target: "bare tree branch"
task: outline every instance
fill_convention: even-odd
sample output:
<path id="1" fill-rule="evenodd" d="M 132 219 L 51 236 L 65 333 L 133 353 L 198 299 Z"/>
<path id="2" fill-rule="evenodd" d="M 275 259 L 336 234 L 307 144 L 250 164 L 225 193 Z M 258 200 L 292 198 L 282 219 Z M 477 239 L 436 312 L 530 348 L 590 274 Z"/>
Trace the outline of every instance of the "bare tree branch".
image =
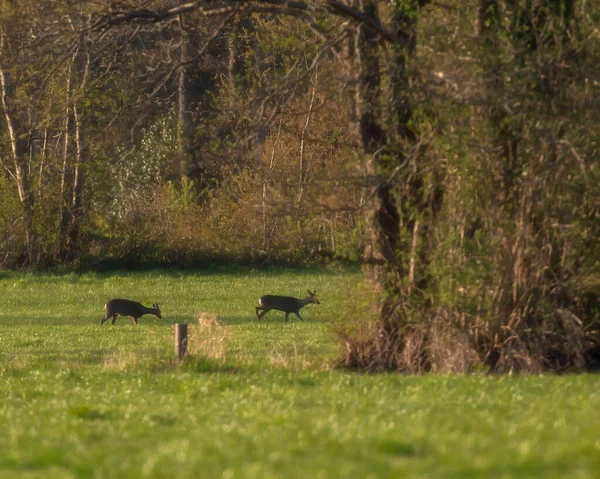
<path id="1" fill-rule="evenodd" d="M 351 19 L 360 24 L 364 25 L 374 31 L 382 38 L 389 42 L 405 46 L 409 44 L 410 38 L 408 34 L 404 32 L 396 33 L 390 32 L 369 14 L 336 0 L 325 0 L 320 3 L 311 4 L 302 1 L 274 0 L 227 0 L 217 7 L 204 1 L 197 1 L 185 3 L 174 7 L 158 10 L 141 9 L 135 10 L 126 10 L 114 9 L 99 18 L 93 28 L 101 30 L 125 23 L 157 23 L 171 20 L 182 14 L 192 13 L 207 17 L 228 14 L 237 10 L 241 13 L 258 12 L 298 16 L 302 13 L 328 12 L 337 16 Z"/>

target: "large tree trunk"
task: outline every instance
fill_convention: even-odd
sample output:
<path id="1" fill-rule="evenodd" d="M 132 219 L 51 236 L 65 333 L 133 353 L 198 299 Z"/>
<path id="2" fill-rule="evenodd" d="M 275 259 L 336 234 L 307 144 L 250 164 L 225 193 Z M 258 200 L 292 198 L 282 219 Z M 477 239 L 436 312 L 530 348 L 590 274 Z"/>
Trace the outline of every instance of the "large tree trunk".
<path id="1" fill-rule="evenodd" d="M 390 79 L 391 88 L 387 110 L 383 112 L 380 105 L 384 104 L 380 66 L 381 50 L 375 32 L 362 26 L 358 27 L 354 43 L 355 49 L 351 57 L 357 64 L 358 77 L 354 108 L 355 114 L 354 135 L 366 158 L 365 169 L 371 184 L 368 195 L 371 199 L 364 211 L 368 235 L 365 259 L 367 275 L 373 286 L 381 295 L 379 316 L 383 327 L 389 334 L 396 334 L 398 329 L 407 318 L 394 312 L 398 310 L 405 311 L 404 307 L 409 295 L 417 294 L 428 286 L 427 224 L 419 223 L 419 217 L 426 215 L 428 206 L 424 198 L 423 183 L 418 157 L 408 160 L 409 153 L 414 151 L 416 136 L 409 125 L 412 114 L 410 100 L 407 58 L 412 52 L 414 41 L 414 18 L 397 11 L 393 21 L 398 31 L 411 31 L 412 40 L 407 47 L 395 45 L 388 48 L 386 69 Z M 366 3 L 363 9 L 375 22 L 379 22 L 376 3 Z"/>
<path id="2" fill-rule="evenodd" d="M 390 170 L 390 165 L 382 160 L 387 140 L 387 136 L 381 123 L 381 101 L 382 91 L 379 61 L 380 50 L 377 38 L 371 30 L 362 25 L 355 29 L 352 47 L 348 52 L 350 64 L 348 70 L 356 73 L 352 122 L 351 128 L 355 142 L 359 145 L 365 158 L 365 170 L 369 183 L 367 195 L 369 200 L 364 210 L 367 229 L 367 242 L 365 250 L 366 270 L 374 288 L 384 291 L 393 286 L 393 281 L 387 274 L 396 264 L 396 250 L 398 242 L 398 208 L 392 195 L 390 186 L 385 180 L 386 175 Z M 365 11 L 374 21 L 379 22 L 376 3 L 365 4 Z"/>
<path id="3" fill-rule="evenodd" d="M 357 27 L 353 50 L 349 51 L 350 71 L 357 72 L 354 108 L 353 134 L 365 158 L 365 168 L 369 183 L 367 195 L 368 200 L 364 213 L 368 236 L 365 252 L 365 274 L 379 300 L 376 313 L 378 319 L 377 328 L 368 338 L 354 339 L 346 337 L 347 345 L 346 365 L 362 369 L 379 370 L 384 369 L 422 371 L 429 368 L 431 363 L 427 350 L 428 318 L 433 305 L 427 292 L 431 282 L 430 267 L 431 255 L 430 222 L 442 206 L 443 194 L 442 177 L 435 178 L 438 184 L 425 184 L 422 162 L 423 150 L 418 146 L 417 135 L 411 125 L 413 118 L 408 61 L 414 50 L 416 20 L 419 6 L 397 6 L 391 22 L 394 34 L 399 38 L 406 35 L 409 41 L 404 44 L 388 44 L 384 50 L 374 31 L 362 25 Z M 375 24 L 379 24 L 376 3 L 364 3 L 363 12 Z M 389 76 L 383 81 L 382 74 Z"/>

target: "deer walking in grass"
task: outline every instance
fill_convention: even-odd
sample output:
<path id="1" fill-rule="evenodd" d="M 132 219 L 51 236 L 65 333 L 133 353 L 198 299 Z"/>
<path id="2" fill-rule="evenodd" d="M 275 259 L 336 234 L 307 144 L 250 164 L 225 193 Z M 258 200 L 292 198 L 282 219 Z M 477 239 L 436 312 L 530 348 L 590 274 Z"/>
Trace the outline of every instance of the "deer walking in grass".
<path id="1" fill-rule="evenodd" d="M 112 318 L 112 324 L 114 325 L 118 316 L 129 316 L 134 324 L 138 325 L 138 319 L 146 314 L 152 314 L 161 319 L 161 313 L 158 304 L 154 302 L 152 308 L 145 307 L 141 303 L 125 299 L 110 299 L 105 305 L 105 310 L 106 316 L 100 321 L 100 326 L 110 318 Z"/>
<path id="2" fill-rule="evenodd" d="M 262 319 L 262 317 L 272 309 L 285 312 L 285 322 L 288 322 L 288 314 L 293 313 L 302 321 L 304 321 L 299 312 L 301 308 L 310 303 L 320 304 L 319 300 L 315 297 L 316 291 L 312 292 L 307 289 L 308 295 L 306 298 L 300 299 L 288 296 L 268 295 L 262 296 L 259 301 L 259 306 L 255 307 L 258 320 Z"/>

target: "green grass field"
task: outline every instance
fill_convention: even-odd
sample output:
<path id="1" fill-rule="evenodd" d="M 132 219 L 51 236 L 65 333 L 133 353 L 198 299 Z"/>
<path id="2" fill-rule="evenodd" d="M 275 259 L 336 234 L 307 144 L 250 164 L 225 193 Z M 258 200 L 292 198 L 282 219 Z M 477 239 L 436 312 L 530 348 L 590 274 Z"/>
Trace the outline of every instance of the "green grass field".
<path id="1" fill-rule="evenodd" d="M 488 477 L 600 477 L 600 383 L 597 375 L 533 376 L 528 377 L 363 375 L 332 368 L 339 349 L 330 326 L 352 312 L 351 297 L 361 279 L 357 271 L 271 269 L 263 271 L 242 268 L 201 272 L 159 271 L 141 273 L 38 275 L 0 272 L 0 478 L 137 477 L 309 478 Z M 272 311 L 258 324 L 253 310 L 259 296 L 268 292 L 302 296 L 308 288 L 316 288 L 322 304 L 303 308 L 304 324 L 293 317 L 285 324 L 282 313 Z M 160 303 L 164 319 L 145 315 L 136 328 L 126 317 L 99 327 L 104 302 L 113 296 Z M 173 323 L 195 323 L 199 312 L 215 313 L 223 328 L 210 330 L 191 329 L 191 355 L 179 366 L 173 359 Z M 212 348 L 214 358 L 202 356 L 202 348 Z"/>

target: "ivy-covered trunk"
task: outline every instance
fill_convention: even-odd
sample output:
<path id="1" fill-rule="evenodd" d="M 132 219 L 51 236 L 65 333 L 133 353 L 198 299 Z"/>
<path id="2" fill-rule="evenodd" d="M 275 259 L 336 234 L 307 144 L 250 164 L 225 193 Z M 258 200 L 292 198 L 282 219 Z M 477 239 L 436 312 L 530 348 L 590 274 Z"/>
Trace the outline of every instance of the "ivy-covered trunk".
<path id="1" fill-rule="evenodd" d="M 364 255 L 368 276 L 375 288 L 381 292 L 394 288 L 393 272 L 398 266 L 396 255 L 399 237 L 398 206 L 392 194 L 392 188 L 386 180 L 394 166 L 387 155 L 387 143 L 388 139 L 382 119 L 382 90 L 379 60 L 381 52 L 378 39 L 372 31 L 362 25 L 356 28 L 352 41 L 353 49 L 348 58 L 350 65 L 347 71 L 356 72 L 357 78 L 351 79 L 356 85 L 353 97 L 352 132 L 356 143 L 360 146 L 367 178 L 367 201 L 364 210 L 365 222 L 367 229 L 367 241 Z M 365 12 L 369 14 L 374 21 L 379 22 L 375 2 L 365 6 Z"/>
<path id="2" fill-rule="evenodd" d="M 443 198 L 441 184 L 426 191 L 420 156 L 424 151 L 419 145 L 412 119 L 409 60 L 414 51 L 416 23 L 419 7 L 415 4 L 397 6 L 390 22 L 395 37 L 405 39 L 396 43 L 382 43 L 374 31 L 361 25 L 356 28 L 353 53 L 347 57 L 353 64 L 350 70 L 358 73 L 355 82 L 353 134 L 356 142 L 361 146 L 367 180 L 367 200 L 363 213 L 367 231 L 364 261 L 366 277 L 379 299 L 376 314 L 378 325 L 368 338 L 348 338 L 346 364 L 353 367 L 371 369 L 427 369 L 427 361 L 425 351 L 416 351 L 415 357 L 407 358 L 405 348 L 415 334 L 415 319 L 433 306 L 427 293 L 430 283 L 429 263 L 430 259 L 429 221 L 433 212 L 439 210 Z M 365 3 L 362 10 L 377 25 L 380 21 L 376 3 Z M 416 329 L 422 332 L 422 324 L 417 324 Z M 435 191 L 434 201 L 428 191 Z"/>

